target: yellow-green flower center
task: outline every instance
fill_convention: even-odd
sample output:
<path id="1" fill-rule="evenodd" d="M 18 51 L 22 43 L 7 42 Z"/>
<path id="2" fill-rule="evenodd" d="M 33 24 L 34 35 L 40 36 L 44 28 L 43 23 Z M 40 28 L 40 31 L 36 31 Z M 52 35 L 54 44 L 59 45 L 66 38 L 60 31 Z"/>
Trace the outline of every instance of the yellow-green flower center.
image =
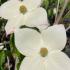
<path id="1" fill-rule="evenodd" d="M 41 48 L 40 53 L 40 54 L 42 57 L 46 57 L 48 53 L 48 52 L 47 48 Z"/>
<path id="2" fill-rule="evenodd" d="M 19 9 L 21 13 L 25 14 L 27 12 L 27 8 L 23 5 L 21 5 Z"/>

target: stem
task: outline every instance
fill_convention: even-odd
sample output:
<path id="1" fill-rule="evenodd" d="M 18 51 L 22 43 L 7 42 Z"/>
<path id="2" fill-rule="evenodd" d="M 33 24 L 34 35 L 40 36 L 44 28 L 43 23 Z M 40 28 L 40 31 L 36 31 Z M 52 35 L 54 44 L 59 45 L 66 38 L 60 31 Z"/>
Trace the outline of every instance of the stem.
<path id="1" fill-rule="evenodd" d="M 56 10 L 57 12 L 55 17 L 55 21 L 56 21 L 58 14 L 59 7 L 60 1 L 61 0 L 58 0 L 57 9 Z"/>
<path id="2" fill-rule="evenodd" d="M 11 68 L 9 57 L 7 57 L 8 69 L 8 70 L 12 69 Z"/>
<path id="3" fill-rule="evenodd" d="M 18 61 L 18 56 L 15 60 L 15 70 L 17 70 L 17 66 L 19 59 Z"/>
<path id="4" fill-rule="evenodd" d="M 54 24 L 58 24 L 62 16 L 67 5 L 69 0 L 65 0 L 65 2 L 61 11 L 61 12 L 57 18 L 57 20 L 55 20 Z"/>
<path id="5" fill-rule="evenodd" d="M 70 25 L 66 30 L 67 32 L 70 28 Z"/>
<path id="6" fill-rule="evenodd" d="M 70 13 L 70 9 L 65 15 L 64 17 L 68 15 Z"/>

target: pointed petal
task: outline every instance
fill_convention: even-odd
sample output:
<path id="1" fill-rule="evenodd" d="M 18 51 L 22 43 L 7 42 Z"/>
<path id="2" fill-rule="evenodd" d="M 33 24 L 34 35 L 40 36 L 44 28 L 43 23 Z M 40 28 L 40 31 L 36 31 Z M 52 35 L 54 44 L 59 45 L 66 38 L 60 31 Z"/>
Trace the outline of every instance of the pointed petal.
<path id="1" fill-rule="evenodd" d="M 11 0 L 6 2 L 0 6 L 0 17 L 2 17 L 8 19 L 15 15 L 15 17 L 18 13 L 18 6 L 20 2 L 16 0 L 12 1 L 14 0 Z"/>
<path id="2" fill-rule="evenodd" d="M 37 8 L 37 9 L 33 11 L 26 14 L 25 16 L 25 25 L 32 27 L 37 27 L 41 30 L 42 30 L 48 27 L 49 25 L 47 17 L 47 11 L 46 13 L 45 9 L 41 8 Z M 22 26 L 24 22 L 24 20 L 21 20 Z"/>
<path id="3" fill-rule="evenodd" d="M 66 41 L 66 32 L 64 26 L 60 24 L 61 25 L 56 25 L 49 27 L 48 28 L 48 29 L 43 31 L 42 34 L 42 36 L 47 48 L 49 49 L 47 50 L 61 50 L 65 47 Z"/>
<path id="4" fill-rule="evenodd" d="M 39 33 L 35 30 L 30 29 L 26 28 L 22 29 L 19 29 L 15 31 L 15 43 L 16 47 L 19 51 L 20 52 L 24 55 L 28 56 L 32 55 L 32 52 L 33 54 L 38 53 L 39 50 L 41 46 L 41 37 Z"/>
<path id="5" fill-rule="evenodd" d="M 32 56 L 34 57 L 25 57 L 25 58 L 22 62 L 19 70 L 46 70 L 45 67 L 44 62 L 43 62 L 41 57 L 37 56 Z"/>
<path id="6" fill-rule="evenodd" d="M 35 9 L 41 5 L 42 1 L 43 0 L 24 0 L 23 2 L 26 6 L 28 9 L 28 11 L 34 10 Z"/>
<path id="7" fill-rule="evenodd" d="M 60 51 L 58 51 L 54 52 L 56 51 L 52 52 L 49 56 L 49 58 L 48 62 L 49 60 L 48 64 L 47 68 L 48 66 L 47 70 L 70 70 L 70 60 L 66 54 Z"/>

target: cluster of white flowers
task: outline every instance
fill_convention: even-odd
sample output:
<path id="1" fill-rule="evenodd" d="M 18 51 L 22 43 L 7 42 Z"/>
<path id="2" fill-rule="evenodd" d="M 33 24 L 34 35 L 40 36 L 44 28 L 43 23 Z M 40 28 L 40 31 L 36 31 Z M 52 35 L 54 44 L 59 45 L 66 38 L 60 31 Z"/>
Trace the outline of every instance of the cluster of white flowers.
<path id="1" fill-rule="evenodd" d="M 16 0 L 10 0 L 1 5 L 0 10 L 0 16 L 4 18 L 8 19 L 8 21 L 5 27 L 6 32 L 7 34 L 11 34 L 13 31 L 15 35 L 15 43 L 16 47 L 19 51 L 20 52 L 24 55 L 26 56 L 22 62 L 20 66 L 20 69 L 18 70 L 70 70 L 70 60 L 66 54 L 62 52 L 62 49 L 64 49 L 66 42 L 67 38 L 66 37 L 66 32 L 64 26 L 65 25 L 59 24 L 60 25 L 55 25 L 48 27 L 49 23 L 48 24 L 47 14 L 46 10 L 44 8 L 40 7 L 40 6 L 42 2 L 42 0 L 26 0 L 22 1 Z M 19 29 L 21 28 L 19 27 L 23 25 L 26 25 L 32 27 L 38 27 L 36 28 L 40 29 L 41 33 L 40 33 L 37 31 L 32 29 L 26 28 Z"/>
<path id="2" fill-rule="evenodd" d="M 9 19 L 6 25 L 5 29 L 7 34 L 9 34 L 13 32 L 22 25 L 25 25 L 33 27 L 37 27 L 41 29 L 42 31 L 42 29 L 47 28 L 48 24 L 49 26 L 47 18 L 47 14 L 44 8 L 40 7 L 41 3 L 42 3 L 41 0 L 26 0 L 22 1 L 16 0 L 10 0 L 6 2 L 0 7 L 0 16 L 5 18 L 8 19 Z"/>

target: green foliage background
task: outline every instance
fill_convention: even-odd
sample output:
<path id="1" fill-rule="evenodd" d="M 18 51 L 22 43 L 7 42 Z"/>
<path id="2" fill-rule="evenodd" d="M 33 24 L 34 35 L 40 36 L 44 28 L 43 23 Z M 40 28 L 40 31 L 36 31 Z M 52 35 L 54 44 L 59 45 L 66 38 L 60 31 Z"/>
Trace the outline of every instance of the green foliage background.
<path id="1" fill-rule="evenodd" d="M 22 61 L 25 56 L 24 56 L 21 54 L 20 53 L 16 48 L 14 42 L 14 34 L 12 34 L 8 36 L 6 36 L 6 34 L 5 29 L 4 29 L 6 24 L 8 20 L 4 18 L 0 17 L 0 43 L 3 43 L 4 47 L 1 49 L 0 50 L 0 70 L 9 70 L 9 66 L 10 66 L 10 70 L 15 70 L 15 68 L 18 70 L 19 70 L 20 65 Z M 53 9 L 57 7 L 58 0 L 44 0 L 41 6 L 46 9 L 46 10 L 48 14 L 48 18 L 51 26 L 52 25 L 53 25 L 55 19 L 55 15 L 57 14 L 54 14 Z M 66 28 L 69 26 L 70 26 L 70 1 L 67 6 L 61 19 L 59 23 L 64 24 Z M 67 33 L 68 40 L 66 45 L 65 49 L 61 50 L 64 52 L 70 57 L 70 30 L 68 30 Z M 60 0 L 59 12 L 59 14 L 63 6 L 64 2 L 64 0 Z M 8 0 L 0 0 L 0 5 L 1 5 Z"/>

